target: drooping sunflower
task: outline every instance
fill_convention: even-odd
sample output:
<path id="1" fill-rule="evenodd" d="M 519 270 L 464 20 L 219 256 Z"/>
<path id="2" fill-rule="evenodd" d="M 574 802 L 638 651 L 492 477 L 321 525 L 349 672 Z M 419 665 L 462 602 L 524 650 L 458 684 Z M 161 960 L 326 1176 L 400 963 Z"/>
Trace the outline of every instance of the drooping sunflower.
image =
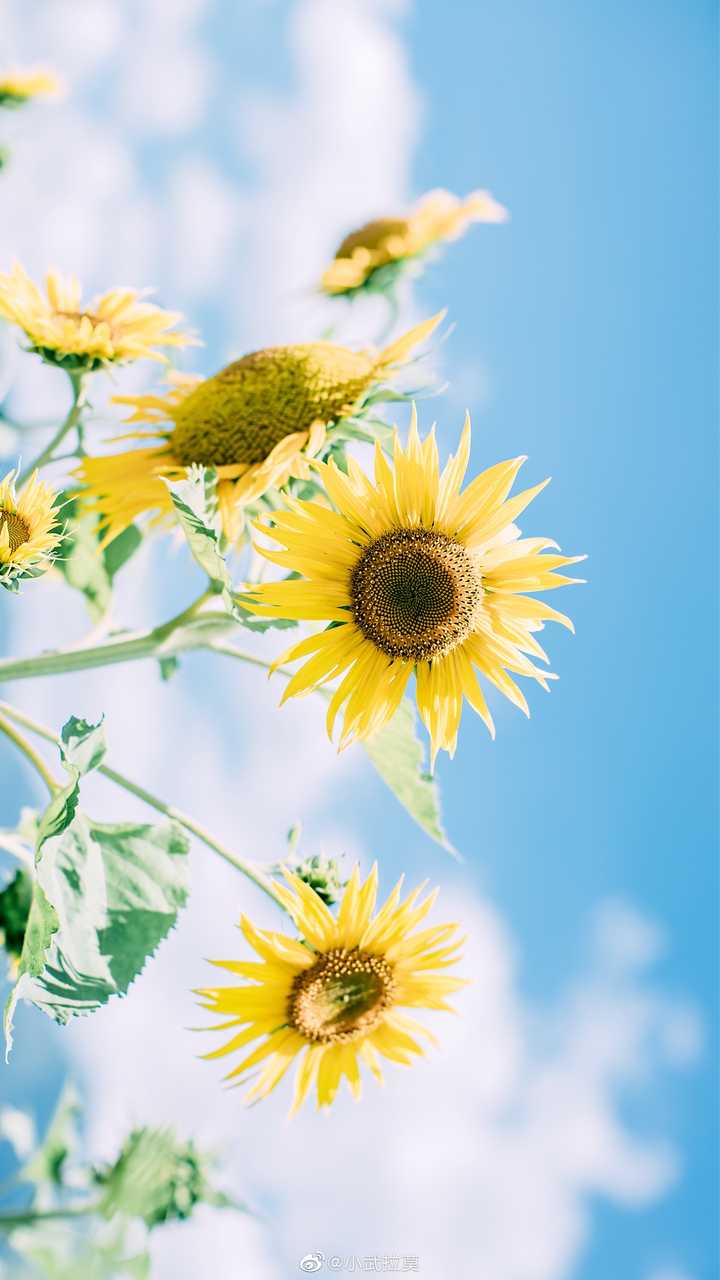
<path id="1" fill-rule="evenodd" d="M 16 263 L 9 274 L 0 274 L 0 315 L 17 324 L 30 340 L 32 350 L 45 360 L 70 372 L 93 371 L 105 365 L 126 363 L 143 358 L 163 362 L 167 359 L 161 348 L 194 345 L 196 340 L 190 335 L 172 329 L 183 317 L 144 300 L 141 293 L 129 288 L 115 288 L 96 299 L 86 307 L 82 305 L 80 283 L 73 277 L 64 278 L 54 271 L 47 274 L 45 296 L 20 265 Z"/>
<path id="2" fill-rule="evenodd" d="M 262 1040 L 226 1077 L 243 1085 L 251 1069 L 264 1062 L 260 1075 L 246 1095 L 247 1100 L 267 1098 L 295 1061 L 299 1060 L 292 1110 L 300 1108 L 315 1082 L 318 1107 L 331 1105 L 344 1075 L 356 1099 L 361 1093 L 360 1062 L 382 1083 L 379 1057 L 407 1066 L 425 1052 L 417 1036 L 435 1040 L 423 1025 L 400 1010 L 405 1008 L 448 1010 L 447 998 L 466 983 L 441 971 L 456 963 L 463 941 L 456 924 L 442 924 L 414 932 L 436 902 L 437 890 L 421 900 L 424 884 L 401 901 L 402 879 L 375 916 L 378 868 L 374 867 L 363 885 L 356 865 L 335 917 L 316 892 L 288 870 L 285 874 L 290 887 L 277 889 L 301 934 L 299 941 L 280 933 L 258 929 L 243 915 L 240 929 L 261 960 L 212 962 L 247 980 L 240 986 L 200 989 L 204 1007 L 226 1018 L 214 1030 L 236 1030 L 226 1045 L 204 1056 L 216 1059 Z"/>
<path id="3" fill-rule="evenodd" d="M 85 502 L 101 512 L 110 540 L 146 511 L 161 520 L 172 514 L 172 503 L 165 479 L 180 479 L 191 464 L 213 468 L 217 472 L 220 514 L 226 536 L 234 540 L 242 521 L 242 509 L 269 489 L 283 486 L 290 477 L 308 478 L 308 462 L 323 446 L 330 426 L 353 412 L 357 403 L 408 358 L 413 349 L 429 335 L 442 318 L 442 314 L 420 324 L 379 353 L 359 352 L 326 341 L 268 348 L 247 355 L 206 380 L 186 378 L 165 396 L 148 395 L 117 397 L 118 402 L 135 407 L 129 422 L 157 424 L 153 430 L 133 432 L 129 439 L 160 438 L 160 443 L 115 454 L 84 459 L 77 474 L 85 486 Z"/>
<path id="4" fill-rule="evenodd" d="M 324 620 L 332 625 L 292 646 L 274 665 L 308 659 L 287 684 L 283 701 L 341 677 L 328 709 L 328 731 L 331 735 L 338 712 L 345 708 L 341 744 L 370 735 L 394 716 L 413 671 L 419 712 L 431 736 L 433 760 L 439 748 L 454 752 L 465 697 L 494 735 L 494 725 L 474 668 L 529 715 L 526 700 L 509 672 L 531 677 L 545 687 L 553 675 L 535 666 L 527 654 L 548 661 L 534 634 L 550 618 L 573 630 L 571 620 L 528 594 L 579 581 L 554 572 L 583 558 L 546 553 L 557 545 L 544 538 L 521 539 L 513 522 L 547 482 L 508 497 L 524 457 L 502 462 L 481 473 L 461 492 L 470 452 L 470 424 L 467 418 L 459 449 L 440 475 L 434 432 L 421 443 L 414 413 L 406 451 L 395 434 L 394 469 L 376 446 L 374 483 L 351 457 L 347 476 L 332 462 L 316 465 L 335 510 L 310 501 L 288 501 L 288 511 L 273 513 L 271 524 L 257 523 L 283 550 L 257 547 L 266 558 L 304 577 L 247 588 L 253 612 L 297 620 Z"/>
<path id="5" fill-rule="evenodd" d="M 333 261 L 326 269 L 321 280 L 322 291 L 331 295 L 349 295 L 361 289 L 384 290 L 391 286 L 399 273 L 415 262 L 435 244 L 459 238 L 473 221 L 498 223 L 507 220 L 507 210 L 486 191 L 477 191 L 462 199 L 444 190 L 436 190 L 425 195 L 414 209 L 405 214 L 380 218 L 366 224 L 346 236 L 338 248 Z"/>
<path id="6" fill-rule="evenodd" d="M 0 585 L 14 591 L 22 579 L 41 575 L 49 566 L 62 534 L 56 504 L 56 495 L 34 474 L 18 494 L 15 487 L 15 473 L 11 471 L 0 482 Z"/>
<path id="7" fill-rule="evenodd" d="M 19 106 L 36 97 L 56 96 L 61 90 L 61 83 L 53 73 L 42 69 L 0 72 L 0 107 L 12 107 Z"/>

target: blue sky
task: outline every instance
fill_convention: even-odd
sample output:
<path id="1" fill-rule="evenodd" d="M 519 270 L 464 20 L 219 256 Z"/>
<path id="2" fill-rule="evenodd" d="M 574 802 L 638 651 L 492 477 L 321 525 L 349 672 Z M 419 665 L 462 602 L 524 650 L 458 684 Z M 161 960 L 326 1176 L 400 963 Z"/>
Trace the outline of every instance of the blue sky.
<path id="1" fill-rule="evenodd" d="M 177 89 L 174 118 L 160 93 L 143 97 L 145 116 L 131 105 L 133 35 L 105 3 L 83 54 L 64 41 L 46 3 L 32 26 L 11 4 L 17 53 L 57 60 L 79 87 L 62 121 L 94 151 L 92 192 L 79 210 L 65 190 L 57 219 L 43 216 L 32 244 L 21 222 L 35 180 L 19 157 L 2 238 L 39 270 L 51 254 L 99 285 L 145 272 L 168 302 L 180 302 L 206 338 L 199 366 L 212 371 L 234 350 L 312 330 L 316 314 L 302 293 L 357 207 L 359 219 L 434 186 L 489 189 L 512 210 L 508 226 L 474 229 L 414 289 L 414 315 L 446 307 L 456 328 L 439 356 L 449 393 L 421 407 L 425 422 L 437 415 L 442 445 L 452 448 L 466 406 L 474 416 L 473 467 L 527 452 L 526 483 L 554 477 L 522 526 L 588 555 L 587 585 L 563 593 L 578 632 L 547 635 L 557 681 L 550 696 L 531 690 L 531 721 L 494 698 L 497 742 L 467 713 L 456 759 L 438 766 L 447 825 L 466 862 L 458 870 L 417 833 L 369 774 L 327 758 L 308 784 L 307 838 L 382 856 L 386 879 L 408 866 L 443 883 L 452 900 L 471 893 L 487 958 L 515 964 L 511 990 L 531 1045 L 563 1037 L 594 1009 L 650 1019 L 649 1043 L 602 1078 L 615 1121 L 637 1141 L 671 1143 L 680 1165 L 664 1194 L 621 1189 L 630 1154 L 610 1160 L 613 1172 L 563 1177 L 563 1211 L 582 1217 L 582 1229 L 557 1229 L 545 1261 L 513 1263 L 503 1239 L 485 1266 L 489 1280 L 604 1280 L 612 1274 L 647 1280 L 710 1280 L 716 1273 L 716 1088 L 712 1024 L 717 1001 L 715 502 L 716 353 L 715 6 L 699 2 L 573 3 L 349 3 L 341 18 L 322 0 L 240 7 L 186 0 L 176 12 L 156 0 L 140 37 L 166 91 Z M 192 710 L 197 731 L 192 788 L 219 744 L 247 764 L 242 705 L 226 713 L 228 672 L 198 656 L 185 664 L 174 689 L 146 696 L 180 699 L 165 732 Z M 73 679 L 59 692 L 21 691 L 54 718 L 108 694 L 121 724 L 123 696 L 149 690 L 153 673 L 132 668 L 108 688 Z M 667 1011 L 675 1007 L 704 1020 L 705 1046 L 681 1072 L 653 1042 L 673 1040 Z M 48 1038 L 53 1054 L 92 1055 L 93 1024 Z M 30 650 L 35 612 L 23 601 L 8 644 Z M 315 1185 L 328 1191 L 334 1139 L 324 1124 Z M 0 816 L 12 823 L 20 779 L 13 772 L 0 784 Z M 19 404 L 58 395 L 20 370 Z M 276 1110 L 265 1129 L 253 1111 L 250 1132 L 275 1150 L 281 1134 Z M 294 818 L 304 796 L 301 782 L 279 801 L 281 821 Z M 205 946 L 212 930 L 199 908 L 186 947 Z M 264 817 L 256 829 L 267 857 L 283 826 Z M 444 1082 L 432 1076 L 413 1098 L 432 1111 Z M 597 938 L 603 921 L 615 940 L 598 973 Z M 622 921 L 641 961 L 618 961 Z M 102 163 L 115 175 L 125 222 L 112 202 Z M 237 830 L 232 771 L 231 796 L 218 820 Z M 175 558 L 167 594 L 187 595 Z M 297 1236 L 289 1224 L 279 1266 L 288 1265 Z M 584 1113 L 567 1108 L 568 1149 Z M 477 1245 L 469 1231 L 463 1253 L 470 1277 Z M 375 1208 L 368 1201 L 365 1238 L 372 1251 Z M 265 796 L 269 777 L 257 768 L 253 796 Z M 21 1021 L 25 1037 L 40 1033 L 38 1014 Z M 523 1202 L 507 1196 L 522 1232 Z M 286 732 L 306 732 L 295 709 Z M 108 60 L 109 30 L 123 57 Z M 468 1184 L 486 1186 L 470 1161 Z M 117 1014 L 118 1045 L 130 1033 Z"/>

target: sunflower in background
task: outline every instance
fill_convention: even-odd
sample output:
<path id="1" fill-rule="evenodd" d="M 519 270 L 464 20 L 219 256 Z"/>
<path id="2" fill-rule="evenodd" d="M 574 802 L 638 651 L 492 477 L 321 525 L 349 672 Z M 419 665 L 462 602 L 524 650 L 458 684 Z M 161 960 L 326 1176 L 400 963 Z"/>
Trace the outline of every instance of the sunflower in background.
<path id="1" fill-rule="evenodd" d="M 62 83 L 52 72 L 41 69 L 29 69 L 0 72 L 0 107 L 12 108 L 22 106 L 35 97 L 56 97 L 62 92 Z"/>
<path id="2" fill-rule="evenodd" d="M 40 575 L 49 567 L 62 535 L 56 504 L 56 494 L 34 474 L 18 494 L 15 487 L 15 473 L 11 471 L 0 482 L 0 585 L 14 591 L 23 579 Z"/>
<path id="3" fill-rule="evenodd" d="M 461 492 L 470 452 L 470 425 L 467 419 L 458 452 L 440 473 L 434 432 L 421 443 L 414 412 L 407 450 L 395 436 L 394 469 L 376 445 L 374 483 L 350 457 L 346 475 L 331 461 L 316 467 L 335 510 L 314 501 L 287 501 L 288 510 L 273 513 L 271 524 L 256 522 L 282 549 L 256 548 L 269 560 L 303 577 L 248 587 L 248 604 L 256 614 L 303 621 L 324 620 L 332 625 L 292 646 L 274 665 L 307 659 L 288 683 L 283 699 L 306 693 L 337 677 L 340 681 L 330 701 L 327 723 L 330 736 L 339 710 L 345 708 L 341 745 L 370 735 L 388 722 L 399 706 L 411 675 L 415 674 L 418 709 L 431 737 L 433 761 L 439 748 L 454 753 L 465 697 L 494 735 L 493 722 L 475 668 L 528 715 L 527 701 L 509 672 L 532 678 L 546 688 L 553 675 L 536 666 L 527 655 L 549 660 L 533 634 L 551 619 L 573 630 L 569 618 L 525 593 L 543 591 L 578 581 L 554 572 L 582 559 L 547 552 L 557 545 L 545 538 L 522 539 L 514 521 L 548 481 L 508 497 L 524 457 L 504 461 L 481 473 Z"/>
<path id="4" fill-rule="evenodd" d="M 380 399 L 384 379 L 404 363 L 441 320 L 443 312 L 409 331 L 379 353 L 354 350 L 325 341 L 267 348 L 245 356 L 203 381 L 184 376 L 167 395 L 118 396 L 116 401 L 135 408 L 129 422 L 154 424 L 151 430 L 137 431 L 124 438 L 161 440 L 149 446 L 83 460 L 76 474 L 84 487 L 84 503 L 101 514 L 108 542 L 144 513 L 153 513 L 156 521 L 173 515 L 173 505 L 165 480 L 181 479 L 193 464 L 213 469 L 217 475 L 220 518 L 225 536 L 234 541 L 242 526 L 242 510 L 269 490 L 282 487 L 290 478 L 305 479 L 309 476 L 308 461 L 322 449 L 341 420 L 362 410 L 363 399 L 374 392 Z"/>
<path id="5" fill-rule="evenodd" d="M 392 290 L 400 274 L 419 263 L 422 258 L 434 245 L 459 238 L 472 222 L 501 223 L 509 217 L 507 210 L 486 191 L 477 191 L 462 199 L 444 190 L 436 190 L 425 195 L 413 210 L 404 215 L 386 217 L 371 221 L 349 234 L 338 247 L 333 262 L 326 268 L 321 280 L 322 291 L 333 296 L 350 296 L 360 291 L 387 292 Z"/>
<path id="6" fill-rule="evenodd" d="M 14 323 L 25 333 L 31 344 L 30 350 L 38 354 L 46 361 L 72 374 L 91 372 L 105 366 L 128 363 L 140 359 L 167 361 L 163 348 L 180 348 L 198 343 L 191 335 L 174 329 L 183 317 L 146 301 L 142 294 L 132 288 L 114 288 L 85 306 L 81 299 L 81 288 L 77 279 L 48 272 L 45 296 L 20 265 L 15 264 L 9 274 L 0 274 L 0 315 Z"/>
<path id="7" fill-rule="evenodd" d="M 248 1101 L 268 1097 L 294 1062 L 298 1061 L 292 1110 L 298 1110 L 315 1084 L 318 1107 L 331 1106 L 344 1075 L 355 1098 L 361 1094 L 361 1062 L 382 1083 L 380 1057 L 404 1066 L 425 1053 L 418 1036 L 435 1041 L 425 1027 L 400 1009 L 451 1010 L 446 998 L 467 984 L 443 971 L 456 963 L 463 940 L 455 923 L 437 925 L 416 931 L 436 901 L 437 891 L 421 900 L 424 884 L 401 901 L 402 879 L 376 914 L 377 866 L 362 885 L 356 865 L 335 916 L 319 895 L 292 872 L 284 871 L 289 888 L 274 886 L 302 936 L 298 939 L 259 929 L 243 916 L 239 927 L 260 960 L 212 962 L 245 980 L 242 985 L 200 989 L 204 1007 L 225 1018 L 215 1029 L 235 1031 L 228 1043 L 204 1056 L 215 1059 L 233 1053 L 260 1039 L 260 1043 L 225 1078 L 243 1084 L 252 1068 L 265 1064 L 246 1097 Z"/>

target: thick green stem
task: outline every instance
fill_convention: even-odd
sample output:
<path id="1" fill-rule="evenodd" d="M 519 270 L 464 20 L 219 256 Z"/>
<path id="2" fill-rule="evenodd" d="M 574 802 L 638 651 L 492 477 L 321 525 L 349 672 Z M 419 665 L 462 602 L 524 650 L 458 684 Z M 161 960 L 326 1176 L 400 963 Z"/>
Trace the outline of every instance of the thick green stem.
<path id="1" fill-rule="evenodd" d="M 96 770 L 119 787 L 134 795 L 150 807 L 182 826 L 250 880 L 282 909 L 286 910 L 270 878 L 255 864 L 244 859 L 229 849 L 192 818 L 173 806 L 166 803 L 142 786 L 108 765 L 102 764 Z M 8 704 L 0 702 L 0 711 L 9 719 L 21 725 L 45 740 L 60 747 L 60 740 L 50 729 Z"/>
<path id="2" fill-rule="evenodd" d="M 68 433 L 75 427 L 78 431 L 78 440 L 81 445 L 81 417 L 86 404 L 85 382 L 86 374 L 82 373 L 69 374 L 72 387 L 73 395 L 71 407 L 65 419 L 47 445 L 21 473 L 18 478 L 17 483 L 18 487 L 23 485 L 36 469 L 38 470 L 53 459 L 57 449 Z"/>
<path id="3" fill-rule="evenodd" d="M 24 756 L 43 780 L 52 797 L 59 788 L 41 758 L 34 749 L 11 723 L 0 715 L 0 733 L 7 737 Z"/>
<path id="4" fill-rule="evenodd" d="M 132 661 L 152 656 L 157 653 L 174 632 L 197 615 L 203 605 L 216 594 L 213 590 L 208 590 L 187 608 L 156 628 L 117 640 L 110 640 L 96 646 L 81 647 L 63 651 L 53 651 L 28 658 L 0 660 L 0 681 L 30 678 L 74 672 Z M 207 613 L 205 617 L 209 620 L 229 621 L 228 615 Z M 198 634 L 198 647 L 204 647 L 207 641 Z"/>
<path id="5" fill-rule="evenodd" d="M 14 1213 L 0 1214 L 0 1231 L 9 1231 L 24 1226 L 32 1226 L 34 1223 L 89 1216 L 99 1212 L 99 1205 L 94 1204 L 83 1207 L 73 1207 L 44 1211 L 35 1211 L 31 1209 Z"/>

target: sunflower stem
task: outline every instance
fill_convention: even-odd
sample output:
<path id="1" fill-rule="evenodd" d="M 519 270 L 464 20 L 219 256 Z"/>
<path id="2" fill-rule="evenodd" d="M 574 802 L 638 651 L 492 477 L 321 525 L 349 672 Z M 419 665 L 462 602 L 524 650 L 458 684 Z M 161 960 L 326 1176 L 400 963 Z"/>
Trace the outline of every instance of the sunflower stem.
<path id="1" fill-rule="evenodd" d="M 272 881 L 258 865 L 243 858 L 229 849 L 191 817 L 173 806 L 167 804 L 144 787 L 108 765 L 100 764 L 96 771 L 122 789 L 134 795 L 144 803 L 180 825 L 249 879 L 285 912 L 286 908 L 276 891 Z M 48 742 L 60 747 L 62 742 L 51 729 L 4 702 L 0 702 L 0 729 L 5 727 L 4 717 L 23 726 Z M 15 731 L 7 726 L 11 730 L 10 737 Z"/>
<path id="2" fill-rule="evenodd" d="M 100 1211 L 100 1204 L 91 1205 L 62 1208 L 44 1211 L 38 1211 L 30 1209 L 13 1213 L 6 1213 L 0 1214 L 0 1231 L 9 1231 L 21 1226 L 32 1225 L 37 1222 L 42 1222 L 94 1215 Z"/>
<path id="3" fill-rule="evenodd" d="M 78 450 L 82 450 L 82 414 L 86 404 L 86 372 L 74 372 L 68 374 L 72 388 L 72 403 L 68 414 L 47 445 L 20 474 L 17 480 L 18 487 L 22 486 L 32 474 L 54 459 L 55 452 L 68 433 L 75 427 L 78 435 Z"/>
<path id="4" fill-rule="evenodd" d="M 118 640 L 105 641 L 101 645 L 80 647 L 44 653 L 28 658 L 0 660 L 0 681 L 69 673 L 151 657 L 161 651 L 163 645 L 175 631 L 195 618 L 204 604 L 217 596 L 214 587 L 205 591 L 190 605 L 172 618 L 150 630 Z M 203 616 L 212 621 L 230 622 L 229 614 L 209 612 Z M 199 636 L 197 645 L 189 644 L 189 648 L 207 648 L 207 639 Z"/>
<path id="5" fill-rule="evenodd" d="M 52 797 L 57 792 L 58 786 L 39 755 L 14 725 L 0 715 L 0 732 L 22 753 L 44 782 Z"/>

